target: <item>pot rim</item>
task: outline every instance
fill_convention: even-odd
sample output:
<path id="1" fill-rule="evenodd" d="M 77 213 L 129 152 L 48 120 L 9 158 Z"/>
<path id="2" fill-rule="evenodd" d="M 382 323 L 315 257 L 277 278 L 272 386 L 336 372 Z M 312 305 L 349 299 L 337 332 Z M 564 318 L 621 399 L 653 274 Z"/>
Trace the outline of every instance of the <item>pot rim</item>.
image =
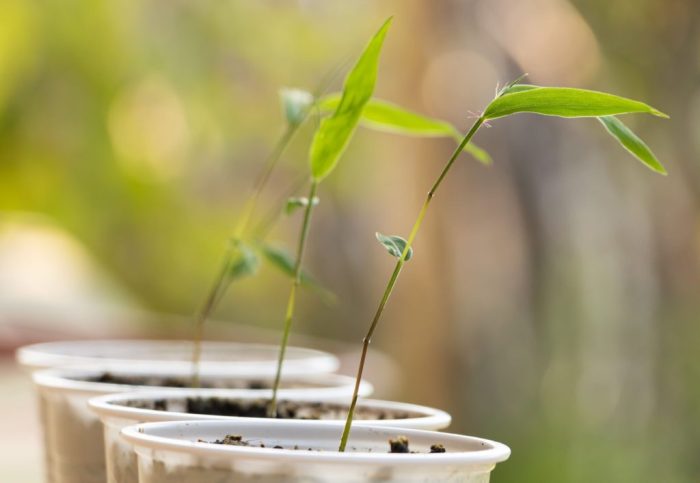
<path id="1" fill-rule="evenodd" d="M 237 420 L 277 422 L 285 419 L 277 419 L 235 416 L 195 414 L 176 411 L 164 411 L 132 407 L 120 405 L 119 402 L 133 400 L 149 400 L 165 398 L 207 397 L 247 400 L 260 400 L 262 395 L 243 395 L 236 389 L 189 389 L 187 390 L 159 390 L 113 394 L 92 398 L 88 403 L 89 407 L 103 420 L 110 417 L 119 418 L 131 418 L 140 422 L 208 420 Z M 414 414 L 418 416 L 400 419 L 372 420 L 357 420 L 355 424 L 362 425 L 371 424 L 379 426 L 403 426 L 419 429 L 427 429 L 446 428 L 451 422 L 451 415 L 439 409 L 410 403 L 372 399 L 358 399 L 358 408 L 401 411 Z M 298 396 L 282 396 L 281 400 L 299 402 L 317 402 L 345 406 L 349 406 L 341 401 L 331 401 L 313 394 Z M 345 422 L 343 420 L 322 419 L 324 420 L 304 420 L 314 424 L 328 422 Z"/>
<path id="2" fill-rule="evenodd" d="M 191 372 L 191 365 L 186 369 L 178 367 L 166 367 L 162 365 L 151 367 L 137 363 L 123 363 L 116 365 L 97 365 L 61 367 L 37 371 L 32 374 L 33 383 L 44 391 L 98 395 L 127 392 L 155 390 L 157 386 L 145 386 L 86 381 L 76 378 L 107 372 L 129 375 L 189 376 Z M 344 396 L 350 394 L 355 382 L 354 377 L 333 373 L 321 373 L 317 374 L 295 375 L 283 374 L 284 379 L 318 384 L 322 387 L 280 389 L 279 393 L 283 397 L 302 395 L 306 392 L 315 391 L 331 398 Z M 203 368 L 201 379 L 208 379 L 226 377 L 248 380 L 271 379 L 271 376 L 255 374 L 245 375 L 236 374 L 228 375 Z M 243 395 L 260 396 L 270 392 L 270 389 L 245 389 L 229 389 Z M 371 394 L 374 388 L 370 382 L 362 381 L 360 389 L 363 395 Z M 175 392 L 192 388 L 163 388 Z"/>
<path id="3" fill-rule="evenodd" d="M 468 444 L 486 449 L 440 453 L 413 453 L 403 454 L 360 452 L 314 451 L 224 445 L 163 436 L 149 433 L 177 429 L 184 439 L 185 432 L 194 435 L 199 434 L 196 430 L 203 430 L 221 428 L 221 434 L 241 433 L 245 435 L 246 428 L 269 427 L 269 437 L 273 437 L 275 431 L 294 431 L 296 435 L 311 431 L 321 434 L 314 436 L 320 440 L 333 439 L 338 441 L 343 425 L 332 422 L 311 425 L 304 421 L 285 420 L 273 425 L 250 421 L 205 421 L 157 422 L 129 426 L 121 430 L 122 436 L 141 454 L 139 450 L 150 449 L 219 459 L 235 457 L 240 458 L 302 464 L 353 464 L 393 466 L 442 466 L 446 465 L 477 466 L 494 465 L 507 459 L 511 452 L 507 446 L 498 442 L 481 438 L 450 433 L 383 426 L 363 425 L 353 426 L 350 443 L 353 437 L 371 435 L 377 437 L 391 438 L 402 435 L 414 440 L 419 439 L 444 444 L 449 448 L 450 444 Z"/>
<path id="4" fill-rule="evenodd" d="M 146 339 L 89 339 L 37 343 L 20 347 L 16 352 L 16 359 L 20 365 L 31 371 L 59 367 L 92 364 L 108 365 L 112 364 L 135 363 L 170 366 L 191 366 L 191 361 L 172 357 L 180 346 L 186 350 L 193 342 L 188 340 Z M 209 371 L 219 371 L 226 374 L 247 374 L 253 372 L 257 374 L 270 375 L 275 373 L 279 346 L 272 344 L 214 341 L 203 341 L 203 353 L 212 352 L 230 353 L 259 351 L 270 356 L 267 357 L 233 360 L 203 359 L 202 366 L 206 366 Z M 295 346 L 290 346 L 287 350 L 285 373 L 291 375 L 313 373 L 332 373 L 339 368 L 339 360 L 335 355 L 321 350 Z M 127 355 L 135 350 L 140 351 L 141 357 L 120 358 L 119 354 Z M 111 354 L 105 358 L 101 354 Z M 156 354 L 161 354 L 160 360 Z"/>

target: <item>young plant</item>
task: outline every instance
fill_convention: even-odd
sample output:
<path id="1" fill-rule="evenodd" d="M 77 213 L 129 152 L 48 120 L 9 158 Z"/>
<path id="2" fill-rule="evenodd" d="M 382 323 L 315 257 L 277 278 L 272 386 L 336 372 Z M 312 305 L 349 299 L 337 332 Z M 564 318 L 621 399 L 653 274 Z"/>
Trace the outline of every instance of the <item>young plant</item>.
<path id="1" fill-rule="evenodd" d="M 370 41 L 344 82 L 343 91 L 320 98 L 314 105 L 324 117 L 313 139 L 309 154 L 311 177 L 308 197 L 295 197 L 288 200 L 285 210 L 288 214 L 302 208 L 304 212 L 295 259 L 267 245 L 264 250 L 265 257 L 292 277 L 292 286 L 289 295 L 272 396 L 268 408 L 270 417 L 276 414 L 277 397 L 286 350 L 294 317 L 297 287 L 306 280 L 313 286 L 313 280 L 301 270 L 303 254 L 313 207 L 319 203 L 316 194 L 319 183 L 333 171 L 359 124 L 375 130 L 422 137 L 450 137 L 460 142 L 463 135 L 450 123 L 420 115 L 383 100 L 372 98 L 377 75 L 379 55 L 388 29 L 391 23 L 391 17 L 382 26 Z M 482 149 L 469 143 L 461 146 L 483 164 L 490 164 L 492 158 Z"/>
<path id="2" fill-rule="evenodd" d="M 296 133 L 313 111 L 322 116 L 332 115 L 337 111 L 343 93 L 335 93 L 319 97 L 336 76 L 339 69 L 334 69 L 320 83 L 314 94 L 300 89 L 281 89 L 280 96 L 287 126 L 268 158 L 253 188 L 252 194 L 246 202 L 223 257 L 218 273 L 206 298 L 196 317 L 193 353 L 193 369 L 192 386 L 198 386 L 202 341 L 205 323 L 233 281 L 257 273 L 260 256 L 296 281 L 298 253 L 296 258 L 280 248 L 265 243 L 265 237 L 281 211 L 289 215 L 302 208 L 307 208 L 309 197 L 284 197 L 284 208 L 264 217 L 254 230 L 250 227 L 259 198 L 285 150 Z M 409 111 L 389 102 L 377 99 L 368 99 L 363 108 L 355 107 L 360 111 L 359 124 L 374 130 L 421 137 L 449 137 L 461 142 L 462 134 L 452 124 Z M 299 267 L 299 282 L 313 289 L 327 302 L 332 302 L 335 296 Z M 485 165 L 492 161 L 487 152 L 470 143 L 465 149 Z M 354 77 L 366 79 L 376 74 L 376 70 L 358 70 Z M 360 81 L 350 85 L 346 82 L 345 91 L 354 92 L 362 87 Z M 279 384 L 280 369 L 277 370 L 274 394 Z M 318 204 L 318 197 L 311 200 L 313 205 Z M 280 351 L 286 349 L 286 337 Z M 319 145 L 335 141 L 318 141 Z M 301 186 L 290 190 L 295 194 Z M 285 357 L 282 352 L 280 362 Z M 316 155 L 318 165 L 320 156 Z"/>
<path id="3" fill-rule="evenodd" d="M 609 133 L 632 154 L 653 171 L 666 175 L 665 169 L 645 143 L 615 116 L 630 113 L 646 113 L 665 118 L 669 117 L 644 103 L 601 92 L 570 88 L 548 87 L 520 84 L 516 81 L 504 87 L 476 120 L 461 141 L 430 188 L 407 239 L 397 236 L 377 235 L 379 241 L 397 261 L 363 341 L 352 400 L 339 446 L 341 452 L 345 450 L 350 432 L 369 345 L 403 267 L 413 254 L 412 245 L 424 219 L 431 201 L 459 155 L 469 144 L 481 126 L 488 121 L 520 113 L 530 113 L 567 118 L 592 117 L 598 119 Z"/>
<path id="4" fill-rule="evenodd" d="M 245 241 L 252 217 L 262 192 L 279 162 L 283 153 L 298 130 L 308 116 L 311 107 L 315 101 L 315 95 L 296 89 L 284 89 L 279 92 L 287 123 L 286 128 L 274 147 L 254 185 L 251 196 L 246 200 L 241 214 L 225 251 L 217 274 L 201 308 L 196 315 L 193 345 L 192 364 L 192 386 L 196 388 L 199 384 L 201 346 L 205 323 L 231 283 L 235 280 L 255 273 L 259 265 L 258 257 L 250 244 Z M 326 89 L 323 83 L 318 88 L 319 95 Z"/>
<path id="5" fill-rule="evenodd" d="M 303 221 L 298 241 L 292 282 L 287 304 L 283 331 L 272 395 L 268 409 L 269 416 L 275 417 L 277 408 L 277 396 L 284 359 L 295 311 L 296 292 L 301 280 L 301 266 L 313 208 L 316 203 L 316 194 L 319 183 L 332 172 L 346 148 L 356 129 L 365 106 L 372 96 L 376 81 L 380 51 L 392 19 L 388 19 L 370 41 L 357 62 L 345 79 L 342 96 L 335 110 L 331 116 L 322 120 L 315 134 L 310 147 L 309 156 L 311 176 L 309 193 L 305 200 L 299 200 L 304 207 Z"/>

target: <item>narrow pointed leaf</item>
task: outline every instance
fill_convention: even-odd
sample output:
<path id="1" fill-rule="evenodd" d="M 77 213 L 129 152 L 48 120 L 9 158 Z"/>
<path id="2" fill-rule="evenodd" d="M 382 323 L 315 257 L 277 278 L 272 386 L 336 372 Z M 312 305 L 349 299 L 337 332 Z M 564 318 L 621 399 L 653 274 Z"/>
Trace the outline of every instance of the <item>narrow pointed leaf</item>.
<path id="1" fill-rule="evenodd" d="M 310 157 L 311 173 L 314 179 L 318 182 L 331 173 L 347 146 L 356 128 L 363 110 L 373 93 L 377 75 L 379 58 L 382 46 L 392 19 L 390 18 L 382 26 L 370 41 L 358 61 L 350 72 L 345 80 L 342 96 L 337 108 L 330 117 L 323 119 L 312 141 L 310 149 Z"/>
<path id="2" fill-rule="evenodd" d="M 299 89 L 284 88 L 279 91 L 279 94 L 286 120 L 291 125 L 297 125 L 303 121 L 310 107 L 314 103 L 314 98 L 312 94 L 306 91 Z"/>
<path id="3" fill-rule="evenodd" d="M 402 237 L 395 235 L 384 235 L 377 232 L 375 235 L 377 239 L 386 249 L 391 255 L 397 258 L 400 258 L 408 242 Z M 405 259 L 407 261 L 411 259 L 413 255 L 413 248 L 411 247 L 406 254 Z"/>
<path id="4" fill-rule="evenodd" d="M 381 131 L 413 136 L 434 137 L 452 137 L 458 144 L 463 136 L 455 126 L 448 122 L 422 115 L 405 109 L 395 104 L 377 98 L 373 98 L 368 101 L 361 115 L 360 123 L 367 128 Z M 488 152 L 471 143 L 464 149 L 480 162 L 487 165 L 493 162 Z M 319 101 L 318 105 L 321 110 L 327 112 L 336 108 L 340 101 L 340 93 L 334 93 L 324 97 Z"/>
<path id="5" fill-rule="evenodd" d="M 601 92 L 571 88 L 547 87 L 537 87 L 512 91 L 493 100 L 483 113 L 484 120 L 493 119 L 524 112 L 563 117 L 595 117 L 631 113 L 647 113 L 662 117 L 668 116 L 648 105 L 641 102 Z"/>
<path id="6" fill-rule="evenodd" d="M 614 116 L 599 117 L 599 120 L 603 125 L 609 134 L 616 138 L 624 148 L 648 167 L 658 173 L 665 175 L 667 174 L 666 170 L 643 140 L 627 127 L 624 123 Z"/>
<path id="7" fill-rule="evenodd" d="M 268 245 L 262 245 L 262 252 L 266 259 L 274 266 L 290 277 L 294 276 L 295 270 L 295 262 L 290 254 L 283 249 Z"/>
<path id="8" fill-rule="evenodd" d="M 476 145 L 472 142 L 469 142 L 464 149 L 468 153 L 483 165 L 491 165 L 493 162 L 492 158 L 489 153 L 482 148 Z M 461 136 L 457 141 L 460 142 L 461 140 Z"/>
<path id="9" fill-rule="evenodd" d="M 450 123 L 429 117 L 410 111 L 390 102 L 372 97 L 367 103 L 361 115 L 361 121 L 362 125 L 376 130 L 408 135 L 432 137 L 461 137 L 459 131 Z M 330 111 L 336 108 L 340 101 L 340 93 L 333 93 L 320 100 L 319 105 L 322 111 Z"/>
<path id="10" fill-rule="evenodd" d="M 266 260 L 273 266 L 289 277 L 293 277 L 295 272 L 295 262 L 292 256 L 286 251 L 280 248 L 269 245 L 261 245 L 261 251 Z M 333 304 L 337 299 L 336 295 L 331 291 L 324 287 L 312 276 L 307 272 L 302 269 L 301 278 L 301 284 L 316 291 L 326 304 Z"/>
<path id="11" fill-rule="evenodd" d="M 255 274 L 259 267 L 259 261 L 257 256 L 251 248 L 240 242 L 236 242 L 238 255 L 231 263 L 228 270 L 229 276 L 232 280 Z"/>

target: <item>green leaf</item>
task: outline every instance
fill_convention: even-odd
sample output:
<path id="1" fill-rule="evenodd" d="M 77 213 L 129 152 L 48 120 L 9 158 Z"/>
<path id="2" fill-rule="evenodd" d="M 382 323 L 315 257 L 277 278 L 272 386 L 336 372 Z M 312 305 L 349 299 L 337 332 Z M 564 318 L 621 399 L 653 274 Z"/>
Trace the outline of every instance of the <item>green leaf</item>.
<path id="1" fill-rule="evenodd" d="M 376 98 L 372 98 L 367 103 L 362 113 L 360 121 L 365 127 L 380 131 L 388 132 L 406 135 L 432 137 L 452 137 L 458 144 L 463 136 L 455 126 L 448 122 L 428 117 L 405 109 L 395 104 Z M 340 93 L 334 93 L 320 99 L 317 104 L 322 111 L 326 112 L 331 111 L 337 107 L 340 101 Z M 464 149 L 481 162 L 488 165 L 492 163 L 492 159 L 486 151 L 471 143 Z"/>
<path id="2" fill-rule="evenodd" d="M 648 167 L 658 173 L 665 175 L 668 174 L 666 170 L 643 140 L 639 137 L 617 118 L 613 116 L 606 116 L 598 118 L 609 134 L 616 138 L 624 148 Z"/>
<path id="3" fill-rule="evenodd" d="M 492 165 L 493 161 L 489 153 L 482 148 L 479 147 L 472 142 L 470 142 L 465 146 L 464 150 L 473 156 L 476 160 L 485 165 Z M 460 138 L 458 142 L 462 140 Z"/>
<path id="4" fill-rule="evenodd" d="M 284 250 L 270 245 L 262 245 L 262 252 L 266 259 L 274 266 L 291 277 L 294 276 L 295 266 L 295 262 L 290 254 Z"/>
<path id="5" fill-rule="evenodd" d="M 389 18 L 370 41 L 358 61 L 345 79 L 342 96 L 338 106 L 335 111 L 330 117 L 323 119 L 312 141 L 310 149 L 310 162 L 312 176 L 317 183 L 331 173 L 347 146 L 356 128 L 363 110 L 373 93 L 376 81 L 379 57 L 384 40 L 392 19 Z"/>
<path id="6" fill-rule="evenodd" d="M 517 113 L 527 112 L 545 115 L 564 117 L 595 117 L 628 113 L 647 113 L 662 117 L 669 116 L 644 103 L 606 93 L 581 89 L 552 87 L 518 88 L 512 86 L 509 92 L 494 99 L 484 111 L 483 116 L 485 120 L 498 118 Z"/>
<path id="7" fill-rule="evenodd" d="M 418 136 L 435 137 L 461 137 L 460 133 L 451 123 L 421 115 L 384 100 L 373 98 L 367 102 L 361 116 L 361 123 L 367 127 L 381 131 Z M 334 93 L 322 98 L 318 104 L 322 111 L 331 111 L 337 107 L 341 97 L 340 93 Z"/>
<path id="8" fill-rule="evenodd" d="M 279 91 L 279 94 L 283 109 L 287 122 L 291 125 L 297 125 L 303 121 L 310 107 L 314 102 L 314 96 L 309 92 L 299 89 L 284 88 Z"/>
<path id="9" fill-rule="evenodd" d="M 280 248 L 265 244 L 260 247 L 263 255 L 272 265 L 283 273 L 290 277 L 294 277 L 295 267 L 295 261 L 291 255 L 286 251 Z M 337 299 L 336 295 L 332 292 L 324 287 L 309 274 L 302 270 L 301 277 L 301 284 L 315 290 L 328 305 L 334 303 Z"/>
<path id="10" fill-rule="evenodd" d="M 395 235 L 384 235 L 378 232 L 375 235 L 377 239 L 387 250 L 391 255 L 397 258 L 400 258 L 408 242 L 402 237 Z M 413 255 L 413 248 L 411 247 L 406 254 L 405 261 L 407 261 L 411 259 Z"/>
<path id="11" fill-rule="evenodd" d="M 287 201 L 285 208 L 285 214 L 290 215 L 298 209 L 308 206 L 308 197 L 290 197 Z M 314 197 L 312 201 L 312 205 L 314 206 L 318 205 L 320 201 L 318 197 Z"/>
<path id="12" fill-rule="evenodd" d="M 236 242 L 237 252 L 237 257 L 233 260 L 229 266 L 228 273 L 230 279 L 236 279 L 255 274 L 259 267 L 259 261 L 257 256 L 251 248 L 239 241 Z"/>

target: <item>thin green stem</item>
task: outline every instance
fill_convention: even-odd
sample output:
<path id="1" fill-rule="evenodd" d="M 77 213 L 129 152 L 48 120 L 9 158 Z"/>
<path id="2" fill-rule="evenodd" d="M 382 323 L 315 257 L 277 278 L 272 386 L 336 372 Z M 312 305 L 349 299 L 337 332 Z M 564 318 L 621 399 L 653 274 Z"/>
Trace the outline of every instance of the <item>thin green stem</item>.
<path id="1" fill-rule="evenodd" d="M 242 237 L 250 222 L 252 216 L 262 192 L 267 184 L 280 159 L 282 154 L 301 124 L 301 122 L 296 124 L 288 124 L 287 128 L 276 144 L 275 147 L 269 157 L 265 167 L 259 176 L 254 186 L 252 195 L 248 200 L 238 224 L 234 237 L 238 238 Z"/>
<path id="2" fill-rule="evenodd" d="M 317 181 L 312 179 L 308 198 L 308 202 L 305 208 L 302 226 L 298 243 L 293 279 L 286 310 L 284 327 L 277 365 L 271 400 L 268 406 L 268 417 L 276 417 L 277 409 L 277 395 L 281 378 L 281 373 L 295 310 L 296 292 L 301 280 L 301 270 L 304 251 L 305 246 L 310 224 L 311 213 L 314 205 L 312 201 L 315 196 L 317 188 Z"/>
<path id="3" fill-rule="evenodd" d="M 205 323 L 223 295 L 230 282 L 227 273 L 231 263 L 236 261 L 236 257 L 240 256 L 239 249 L 239 243 L 246 234 L 259 199 L 262 193 L 284 152 L 297 131 L 309 116 L 311 109 L 308 109 L 300 121 L 294 124 L 288 124 L 284 132 L 275 145 L 254 185 L 252 194 L 246 201 L 240 217 L 233 232 L 233 243 L 229 245 L 224 255 L 220 269 L 202 307 L 197 315 L 193 348 L 193 366 L 192 385 L 196 387 L 199 383 L 199 378 L 201 351 L 201 344 Z M 319 83 L 313 94 L 315 100 L 322 95 L 337 76 L 341 70 L 344 63 L 337 66 L 326 75 Z"/>
<path id="4" fill-rule="evenodd" d="M 203 331 L 206 320 L 225 290 L 226 281 L 228 277 L 227 271 L 234 254 L 234 247 L 230 244 L 225 252 L 224 256 L 217 275 L 205 301 L 197 315 L 195 329 L 192 359 L 192 372 L 191 387 L 199 387 L 200 379 L 201 346 L 203 337 Z"/>
<path id="5" fill-rule="evenodd" d="M 299 128 L 300 124 L 289 125 L 277 142 L 274 149 L 268 157 L 263 170 L 254 185 L 253 192 L 246 202 L 241 215 L 234 229 L 232 239 L 225 252 L 215 279 L 202 306 L 196 315 L 195 330 L 193 342 L 191 387 L 199 387 L 203 332 L 205 324 L 225 292 L 230 280 L 228 276 L 228 269 L 240 254 L 239 250 L 240 242 L 248 228 L 260 196 L 270 178 L 284 151 Z"/>
<path id="6" fill-rule="evenodd" d="M 345 451 L 350 432 L 359 394 L 359 390 L 366 360 L 369 344 L 383 313 L 385 307 L 393 290 L 405 262 L 406 257 L 421 226 L 433 197 L 457 158 L 483 123 L 484 119 L 480 117 L 475 122 L 453 153 L 429 191 L 411 231 L 404 249 L 395 266 L 368 331 L 363 340 L 362 350 L 358 367 L 351 404 L 348 413 L 339 447 L 340 452 Z"/>

